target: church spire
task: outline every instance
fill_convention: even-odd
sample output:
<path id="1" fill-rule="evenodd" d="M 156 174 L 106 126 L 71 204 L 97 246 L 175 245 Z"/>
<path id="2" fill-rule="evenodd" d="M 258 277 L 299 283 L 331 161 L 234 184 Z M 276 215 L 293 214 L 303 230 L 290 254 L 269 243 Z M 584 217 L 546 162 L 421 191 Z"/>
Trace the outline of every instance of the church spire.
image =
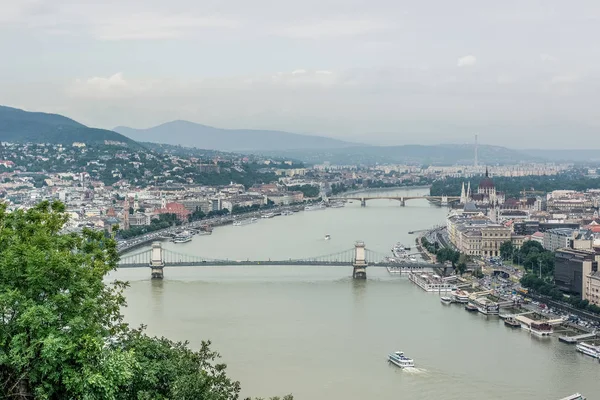
<path id="1" fill-rule="evenodd" d="M 489 178 L 488 168 L 486 165 L 486 169 L 485 176 L 487 178 Z"/>
<path id="2" fill-rule="evenodd" d="M 460 201 L 463 204 L 467 203 L 466 202 L 466 198 L 465 185 L 463 181 L 462 186 Z"/>

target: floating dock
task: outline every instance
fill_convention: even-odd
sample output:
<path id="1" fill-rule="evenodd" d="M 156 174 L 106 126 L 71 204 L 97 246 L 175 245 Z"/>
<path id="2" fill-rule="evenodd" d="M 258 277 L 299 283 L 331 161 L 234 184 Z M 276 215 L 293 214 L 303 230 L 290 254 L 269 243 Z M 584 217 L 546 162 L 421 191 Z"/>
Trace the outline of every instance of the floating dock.
<path id="1" fill-rule="evenodd" d="M 559 341 L 570 344 L 574 344 L 580 341 L 582 341 L 586 339 L 592 338 L 596 336 L 596 333 L 586 333 L 588 334 L 583 334 L 575 336 L 561 336 L 559 337 Z"/>

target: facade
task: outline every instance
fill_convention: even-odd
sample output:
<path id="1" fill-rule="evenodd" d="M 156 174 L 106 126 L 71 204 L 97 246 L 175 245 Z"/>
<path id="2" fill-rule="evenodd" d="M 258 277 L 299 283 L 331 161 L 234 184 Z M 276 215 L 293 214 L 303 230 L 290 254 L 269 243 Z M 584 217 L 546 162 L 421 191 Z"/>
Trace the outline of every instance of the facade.
<path id="1" fill-rule="evenodd" d="M 129 216 L 129 225 L 132 226 L 143 226 L 150 225 L 151 221 L 151 216 L 140 212 L 138 212 L 134 214 Z"/>
<path id="2" fill-rule="evenodd" d="M 482 238 L 481 253 L 482 257 L 495 257 L 500 256 L 500 248 L 502 244 L 507 241 L 511 241 L 511 229 L 501 225 L 489 225 L 481 229 Z"/>
<path id="3" fill-rule="evenodd" d="M 175 214 L 179 220 L 183 222 L 187 222 L 190 214 L 191 214 L 189 210 L 187 210 L 183 204 L 175 202 L 165 203 L 165 206 L 157 210 L 156 209 L 156 214 Z"/>
<path id="4" fill-rule="evenodd" d="M 600 306 L 600 272 L 596 271 L 588 275 L 586 281 L 585 291 L 585 295 L 584 299 L 588 300 L 592 304 Z"/>
<path id="5" fill-rule="evenodd" d="M 596 260 L 596 252 L 588 250 L 568 249 L 563 249 L 558 249 L 555 253 L 555 266 L 554 277 L 557 287 L 562 291 L 574 294 L 582 298 L 585 296 L 586 288 L 588 281 L 587 277 L 593 273 L 598 272 L 598 263 Z"/>
<path id="6" fill-rule="evenodd" d="M 557 228 L 546 231 L 544 234 L 543 246 L 545 250 L 552 251 L 556 251 L 557 249 L 570 247 L 570 241 L 575 233 L 575 229 L 565 228 Z"/>

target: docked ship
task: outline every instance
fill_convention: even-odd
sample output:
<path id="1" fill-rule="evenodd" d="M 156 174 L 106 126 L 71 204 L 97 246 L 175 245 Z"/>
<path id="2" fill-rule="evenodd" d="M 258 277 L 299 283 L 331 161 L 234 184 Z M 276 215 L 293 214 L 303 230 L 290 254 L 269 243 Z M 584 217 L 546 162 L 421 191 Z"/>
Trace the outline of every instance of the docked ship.
<path id="1" fill-rule="evenodd" d="M 594 358 L 600 358 L 600 347 L 598 346 L 594 346 L 584 342 L 583 342 L 576 344 L 576 350 L 586 355 L 590 356 Z"/>
<path id="2" fill-rule="evenodd" d="M 447 305 L 451 304 L 453 301 L 452 297 L 446 296 L 441 296 L 440 299 L 441 303 Z"/>
<path id="3" fill-rule="evenodd" d="M 499 313 L 499 307 L 498 303 L 493 302 L 485 298 L 478 298 L 473 301 L 474 305 L 476 305 L 479 312 L 486 315 L 498 315 Z"/>
<path id="4" fill-rule="evenodd" d="M 287 216 L 295 214 L 294 213 L 294 212 L 289 210 L 285 210 L 283 211 L 282 211 L 281 215 L 283 216 Z"/>
<path id="5" fill-rule="evenodd" d="M 396 351 L 396 352 L 389 354 L 388 357 L 389 362 L 390 362 L 399 367 L 402 368 L 414 367 L 414 361 L 408 357 L 404 356 L 404 353 L 400 351 Z"/>
<path id="6" fill-rule="evenodd" d="M 452 293 L 453 299 L 455 302 L 460 303 L 468 303 L 469 301 L 469 293 L 465 291 L 461 290 L 457 290 Z"/>
<path id="7" fill-rule="evenodd" d="M 305 211 L 312 211 L 321 210 L 325 208 L 325 205 L 321 203 L 317 204 L 311 205 L 305 207 L 304 210 Z"/>
<path id="8" fill-rule="evenodd" d="M 524 316 L 518 316 L 514 318 L 520 322 L 522 330 L 528 331 L 534 334 L 539 337 L 549 337 L 553 333 L 553 329 L 552 325 L 551 325 L 546 322 L 536 321 L 531 319 Z"/>
<path id="9" fill-rule="evenodd" d="M 330 206 L 332 208 L 341 208 L 345 207 L 345 204 L 342 202 L 333 202 L 335 203 L 331 203 Z"/>
<path id="10" fill-rule="evenodd" d="M 586 400 L 586 399 L 583 395 L 579 393 L 575 393 L 575 394 L 565 397 L 559 400 Z"/>
<path id="11" fill-rule="evenodd" d="M 478 307 L 470 302 L 465 306 L 465 310 L 469 311 L 470 312 L 476 312 L 478 311 Z"/>
<path id="12" fill-rule="evenodd" d="M 395 258 L 400 259 L 408 259 L 409 257 L 408 252 L 410 249 L 410 247 L 407 247 L 400 243 L 397 243 L 391 250 Z"/>
<path id="13" fill-rule="evenodd" d="M 272 213 L 267 213 L 262 215 L 261 218 L 265 219 L 272 218 L 275 216 L 275 213 L 270 212 Z"/>
<path id="14" fill-rule="evenodd" d="M 514 328 L 520 328 L 521 326 L 521 324 L 513 317 L 506 317 L 508 318 L 504 319 L 504 324 L 509 327 Z"/>
<path id="15" fill-rule="evenodd" d="M 191 241 L 193 236 L 189 231 L 184 231 L 177 233 L 173 240 L 174 243 L 185 243 Z"/>
<path id="16" fill-rule="evenodd" d="M 409 280 L 418 286 L 425 291 L 430 292 L 450 292 L 456 289 L 456 287 L 452 281 L 455 277 L 443 278 L 435 274 L 423 272 L 410 272 L 408 276 Z"/>
<path id="17" fill-rule="evenodd" d="M 258 219 L 253 217 L 253 218 L 246 219 L 240 220 L 236 220 L 233 222 L 233 226 L 241 226 L 250 224 L 255 223 Z"/>

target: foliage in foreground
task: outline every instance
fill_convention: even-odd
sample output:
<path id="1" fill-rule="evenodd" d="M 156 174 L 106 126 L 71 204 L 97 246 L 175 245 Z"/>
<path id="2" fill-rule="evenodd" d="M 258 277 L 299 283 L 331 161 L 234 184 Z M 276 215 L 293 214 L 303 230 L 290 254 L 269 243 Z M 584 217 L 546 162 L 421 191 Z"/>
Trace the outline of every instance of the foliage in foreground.
<path id="1" fill-rule="evenodd" d="M 64 204 L 43 202 L 31 210 L 7 213 L 5 206 L 0 205 L 0 381 L 3 398 L 18 399 L 148 400 L 153 399 L 234 400 L 239 398 L 240 385 L 226 376 L 226 365 L 217 363 L 218 354 L 210 350 L 210 342 L 204 342 L 198 351 L 191 350 L 186 342 L 173 342 L 165 338 L 153 338 L 145 334 L 143 327 L 133 331 L 123 321 L 119 308 L 126 304 L 122 292 L 128 284 L 118 281 L 109 286 L 103 283 L 103 277 L 117 266 L 118 256 L 115 241 L 102 233 L 85 230 L 81 235 L 59 233 L 67 220 Z"/>

